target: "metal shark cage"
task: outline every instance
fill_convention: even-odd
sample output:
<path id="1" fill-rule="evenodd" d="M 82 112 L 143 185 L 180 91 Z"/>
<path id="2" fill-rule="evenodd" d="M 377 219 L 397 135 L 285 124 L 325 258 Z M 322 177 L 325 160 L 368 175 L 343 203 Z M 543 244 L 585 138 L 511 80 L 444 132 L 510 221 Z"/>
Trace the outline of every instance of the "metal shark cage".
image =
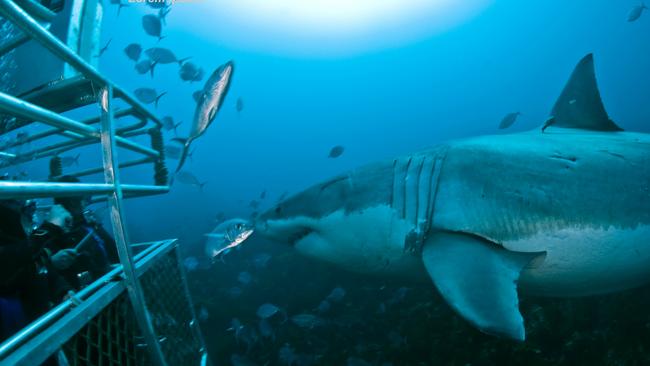
<path id="1" fill-rule="evenodd" d="M 196 365 L 210 364 L 187 288 L 176 239 L 140 244 L 130 244 L 125 227 L 122 199 L 167 193 L 169 189 L 163 151 L 160 120 L 130 94 L 115 85 L 47 29 L 56 15 L 54 11 L 33 0 L 0 0 L 0 16 L 11 23 L 20 31 L 19 35 L 11 37 L 0 44 L 0 57 L 25 44 L 36 42 L 68 67 L 73 68 L 76 74 L 15 96 L 0 91 L 0 136 L 28 125 L 46 126 L 44 131 L 10 143 L 7 147 L 38 141 L 39 147 L 22 154 L 1 153 L 4 161 L 1 168 L 48 157 L 54 157 L 63 152 L 91 145 L 101 146 L 102 166 L 70 174 L 76 177 L 103 173 L 104 183 L 72 183 L 17 181 L 0 181 L 0 199 L 25 199 L 76 196 L 92 196 L 94 201 L 107 200 L 120 262 L 112 271 L 83 289 L 72 298 L 63 302 L 0 345 L 0 365 L 37 365 L 51 357 L 56 357 L 61 365 Z M 154 185 L 121 184 L 120 168 L 145 165 L 154 165 Z M 76 120 L 61 114 L 96 102 L 103 100 L 98 117 Z M 116 146 L 142 156 L 138 159 L 119 163 Z M 136 116 L 138 123 L 116 129 L 114 121 L 125 116 Z M 133 136 L 151 135 L 151 147 L 133 141 Z M 127 104 L 127 108 L 114 110 L 116 98 Z M 52 136 L 63 138 L 63 142 L 47 143 Z M 136 247 L 140 252 L 134 256 Z"/>

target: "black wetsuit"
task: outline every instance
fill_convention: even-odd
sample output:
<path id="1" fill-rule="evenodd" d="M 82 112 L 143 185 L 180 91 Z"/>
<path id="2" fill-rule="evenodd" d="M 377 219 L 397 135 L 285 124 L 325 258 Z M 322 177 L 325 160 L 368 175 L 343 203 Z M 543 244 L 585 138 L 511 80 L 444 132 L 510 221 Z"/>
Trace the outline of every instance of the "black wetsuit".
<path id="1" fill-rule="evenodd" d="M 119 262 L 116 247 L 114 240 L 106 230 L 98 222 L 86 220 L 84 216 L 79 216 L 74 219 L 72 227 L 64 236 L 54 241 L 50 241 L 48 248 L 54 253 L 59 250 L 70 248 L 74 248 L 90 233 L 90 239 L 82 247 L 77 249 L 79 255 L 73 264 L 69 268 L 59 271 L 69 283 L 78 289 L 84 284 L 80 280 L 78 275 L 84 272 L 88 272 L 91 280 L 96 280 L 110 270 L 110 265 Z"/>
<path id="2" fill-rule="evenodd" d="M 59 227 L 50 224 L 39 228 L 28 237 L 23 228 L 21 220 L 22 214 L 16 210 L 16 205 L 5 205 L 6 201 L 0 204 L 0 340 L 4 340 L 47 311 L 53 303 L 58 303 L 72 287 L 66 282 L 62 276 L 53 269 L 43 248 L 51 242 L 62 238 L 63 232 Z"/>

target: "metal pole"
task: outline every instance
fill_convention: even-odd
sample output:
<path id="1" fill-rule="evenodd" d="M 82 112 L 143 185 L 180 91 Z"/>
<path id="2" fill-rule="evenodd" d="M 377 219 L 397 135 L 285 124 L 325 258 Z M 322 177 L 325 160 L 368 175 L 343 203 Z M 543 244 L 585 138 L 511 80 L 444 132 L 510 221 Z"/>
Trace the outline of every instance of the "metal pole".
<path id="1" fill-rule="evenodd" d="M 41 25 L 26 12 L 11 0 L 0 0 L 0 13 L 19 28 L 27 35 L 39 43 L 59 58 L 69 64 L 87 78 L 98 83 L 101 87 L 112 83 L 84 60 L 70 49 Z M 129 93 L 117 87 L 115 89 L 117 96 L 121 98 L 159 126 L 163 123 Z"/>
<path id="2" fill-rule="evenodd" d="M 113 121 L 113 111 L 111 106 L 113 97 L 113 89 L 111 85 L 107 85 L 101 93 L 107 93 L 106 99 L 107 104 L 102 106 L 101 117 L 101 134 L 102 154 L 105 173 L 105 183 L 114 185 L 114 192 L 109 195 L 109 204 L 111 208 L 111 220 L 116 244 L 120 261 L 124 270 L 125 282 L 130 300 L 134 310 L 135 315 L 147 344 L 153 364 L 157 366 L 167 366 L 158 342 L 138 279 L 134 269 L 132 250 L 128 244 L 128 235 L 123 221 L 124 215 L 122 205 L 122 189 L 120 184 L 116 146 Z"/>

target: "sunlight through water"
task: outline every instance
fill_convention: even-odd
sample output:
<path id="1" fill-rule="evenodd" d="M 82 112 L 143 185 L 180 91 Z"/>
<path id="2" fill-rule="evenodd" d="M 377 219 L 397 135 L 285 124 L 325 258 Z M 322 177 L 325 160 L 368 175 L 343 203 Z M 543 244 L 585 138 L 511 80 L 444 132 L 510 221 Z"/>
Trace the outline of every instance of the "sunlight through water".
<path id="1" fill-rule="evenodd" d="M 354 53 L 395 46 L 435 35 L 462 24 L 478 14 L 494 0 L 235 0 L 198 0 L 194 2 L 177 4 L 175 12 L 183 13 L 178 18 L 185 19 L 186 26 L 220 42 L 263 52 L 314 55 L 336 55 Z"/>

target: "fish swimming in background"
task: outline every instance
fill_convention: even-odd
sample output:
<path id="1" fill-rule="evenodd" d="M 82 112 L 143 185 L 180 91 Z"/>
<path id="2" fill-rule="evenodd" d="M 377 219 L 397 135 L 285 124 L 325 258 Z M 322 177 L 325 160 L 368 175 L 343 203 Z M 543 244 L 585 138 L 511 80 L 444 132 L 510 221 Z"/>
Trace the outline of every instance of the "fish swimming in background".
<path id="1" fill-rule="evenodd" d="M 168 144 L 164 146 L 165 157 L 176 160 L 180 158 L 182 148 L 176 144 Z"/>
<path id="2" fill-rule="evenodd" d="M 95 57 L 99 58 L 100 57 L 105 53 L 112 41 L 112 38 L 108 40 L 104 47 L 101 48 L 99 52 Z"/>
<path id="3" fill-rule="evenodd" d="M 207 241 L 205 245 L 205 252 L 208 257 L 213 258 L 221 256 L 231 249 L 240 245 L 253 233 L 253 225 L 245 219 L 234 218 L 223 222 L 219 224 L 209 233 L 205 234 Z"/>
<path id="4" fill-rule="evenodd" d="M 196 176 L 191 172 L 187 171 L 182 171 L 177 173 L 177 180 L 181 183 L 198 187 L 202 192 L 203 188 L 207 183 L 208 182 L 200 182 Z"/>
<path id="5" fill-rule="evenodd" d="M 153 103 L 157 108 L 160 98 L 166 94 L 166 92 L 161 92 L 163 93 L 158 94 L 156 90 L 151 88 L 139 88 L 134 91 L 134 93 L 137 99 L 141 102 L 145 104 L 149 104 Z"/>
<path id="6" fill-rule="evenodd" d="M 244 108 L 244 103 L 242 97 L 239 97 L 236 102 L 236 110 L 238 113 L 241 112 Z"/>
<path id="7" fill-rule="evenodd" d="M 639 19 L 645 10 L 649 8 L 643 3 L 641 3 L 633 7 L 628 15 L 627 21 L 629 22 L 633 22 Z"/>
<path id="8" fill-rule="evenodd" d="M 173 118 L 170 116 L 166 116 L 161 119 L 161 120 L 163 127 L 166 131 L 174 130 L 174 133 L 178 132 L 177 131 L 177 127 L 181 125 L 182 121 L 175 124 Z"/>
<path id="9" fill-rule="evenodd" d="M 167 6 L 160 8 L 158 12 L 158 18 L 161 20 L 162 24 L 166 25 L 166 17 L 171 11 L 171 6 Z"/>
<path id="10" fill-rule="evenodd" d="M 162 26 L 160 18 L 158 16 L 150 14 L 142 16 L 142 26 L 146 34 L 154 37 L 158 38 L 158 42 L 159 41 L 166 37 L 161 35 L 162 30 Z"/>
<path id="11" fill-rule="evenodd" d="M 270 338 L 275 341 L 275 333 L 272 326 L 271 325 L 268 321 L 267 319 L 260 319 L 258 323 L 258 329 L 259 333 L 262 337 L 263 338 Z"/>
<path id="12" fill-rule="evenodd" d="M 283 317 L 285 322 L 287 318 L 286 312 L 277 306 L 271 303 L 264 303 L 257 308 L 256 315 L 261 319 L 269 319 L 273 317 L 277 314 L 281 314 Z"/>
<path id="13" fill-rule="evenodd" d="M 266 253 L 257 253 L 253 258 L 252 262 L 254 266 L 258 269 L 262 269 L 267 267 L 268 263 L 271 259 L 272 257 L 270 254 Z"/>
<path id="14" fill-rule="evenodd" d="M 331 292 L 326 298 L 329 302 L 341 302 L 345 296 L 346 292 L 342 287 L 335 287 Z"/>
<path id="15" fill-rule="evenodd" d="M 234 61 L 229 61 L 216 69 L 207 81 L 197 98 L 197 103 L 193 120 L 190 132 L 188 138 L 175 138 L 174 140 L 180 142 L 183 146 L 183 152 L 176 170 L 178 173 L 184 164 L 190 146 L 193 141 L 204 134 L 215 118 L 218 112 L 221 107 L 229 89 L 234 70 Z"/>
<path id="16" fill-rule="evenodd" d="M 137 63 L 142 53 L 142 48 L 140 44 L 136 43 L 131 43 L 124 48 L 124 52 L 129 59 Z"/>
<path id="17" fill-rule="evenodd" d="M 358 168 L 295 194 L 260 215 L 256 221 L 256 232 L 271 240 L 289 244 L 305 255 L 336 264 L 353 271 L 393 277 L 409 277 L 413 280 L 431 283 L 456 313 L 482 332 L 519 341 L 525 340 L 524 320 L 519 309 L 519 293 L 553 297 L 575 297 L 615 292 L 648 284 L 650 278 L 650 134 L 624 131 L 609 118 L 601 99 L 596 80 L 593 55 L 589 54 L 577 64 L 550 114 L 554 122 L 545 134 L 535 130 L 517 134 L 481 136 L 447 142 L 425 150 Z M 393 301 L 400 301 L 404 289 Z"/>
<path id="18" fill-rule="evenodd" d="M 154 69 L 157 63 L 149 59 L 143 59 L 135 64 L 135 70 L 140 74 L 146 74 L 148 71 L 153 79 L 154 73 Z"/>
<path id="19" fill-rule="evenodd" d="M 328 158 L 332 158 L 332 159 L 340 157 L 343 153 L 344 151 L 344 147 L 340 145 L 339 145 L 332 147 L 328 155 Z"/>
<path id="20" fill-rule="evenodd" d="M 182 81 L 196 82 L 203 80 L 204 73 L 203 69 L 190 62 L 183 62 L 179 70 L 179 75 Z"/>
<path id="21" fill-rule="evenodd" d="M 510 113 L 503 117 L 503 118 L 500 123 L 499 128 L 500 129 L 506 129 L 513 125 L 521 114 L 520 112 L 513 112 L 515 113 Z"/>
<path id="22" fill-rule="evenodd" d="M 239 273 L 237 278 L 238 282 L 242 284 L 243 285 L 247 285 L 251 283 L 253 279 L 252 275 L 249 273 L 245 271 L 243 271 Z"/>
<path id="23" fill-rule="evenodd" d="M 153 47 L 148 49 L 144 51 L 147 56 L 152 60 L 158 64 L 168 64 L 177 63 L 182 66 L 185 61 L 192 57 L 187 57 L 179 60 L 172 51 L 166 48 L 157 47 Z"/>
<path id="24" fill-rule="evenodd" d="M 291 322 L 301 328 L 306 328 L 311 329 L 324 326 L 327 324 L 327 321 L 315 315 L 307 313 L 301 313 L 303 314 L 298 314 L 290 317 Z"/>
<path id="25" fill-rule="evenodd" d="M 267 192 L 266 190 L 265 190 L 261 192 L 260 195 L 260 200 L 264 200 L 266 198 Z"/>
<path id="26" fill-rule="evenodd" d="M 183 261 L 183 265 L 188 272 L 191 272 L 197 270 L 199 266 L 199 262 L 197 258 L 192 256 L 188 257 L 186 257 Z"/>
<path id="27" fill-rule="evenodd" d="M 68 156 L 60 157 L 61 166 L 65 168 L 65 167 L 69 167 L 73 165 L 78 165 L 78 161 L 80 156 L 80 154 L 75 155 L 77 156 Z"/>

